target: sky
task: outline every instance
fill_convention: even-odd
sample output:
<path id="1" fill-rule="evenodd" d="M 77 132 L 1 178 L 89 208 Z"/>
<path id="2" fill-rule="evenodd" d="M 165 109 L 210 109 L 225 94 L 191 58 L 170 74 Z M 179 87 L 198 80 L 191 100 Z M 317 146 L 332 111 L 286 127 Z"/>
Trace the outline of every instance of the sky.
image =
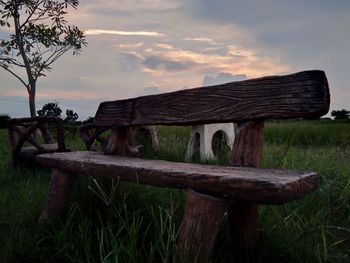
<path id="1" fill-rule="evenodd" d="M 66 19 L 84 31 L 87 37 L 88 46 L 77 56 L 67 54 L 54 64 L 53 69 L 47 76 L 38 80 L 37 89 L 37 109 L 47 102 L 58 102 L 63 111 L 70 108 L 78 113 L 81 120 L 94 115 L 100 101 L 123 99 L 138 96 L 222 83 L 270 75 L 282 75 L 310 69 L 324 70 L 328 78 L 331 95 L 331 110 L 350 109 L 350 0 L 234 0 L 122 0 L 118 1 L 106 0 L 83 0 L 76 10 L 70 10 Z M 13 117 L 21 117 L 30 115 L 26 89 L 12 76 L 0 68 L 0 114 L 6 113 Z M 0 38 L 6 37 L 7 31 L 0 29 Z"/>

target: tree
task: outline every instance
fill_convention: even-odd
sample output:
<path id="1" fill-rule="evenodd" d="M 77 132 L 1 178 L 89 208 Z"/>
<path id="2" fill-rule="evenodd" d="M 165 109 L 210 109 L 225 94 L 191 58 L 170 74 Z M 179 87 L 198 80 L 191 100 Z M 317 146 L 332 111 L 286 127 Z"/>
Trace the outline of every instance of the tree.
<path id="1" fill-rule="evenodd" d="M 68 109 L 66 111 L 66 117 L 64 121 L 64 122 L 68 123 L 72 123 L 76 122 L 76 121 L 78 118 L 78 114 L 72 110 Z"/>
<path id="2" fill-rule="evenodd" d="M 334 110 L 331 112 L 331 116 L 335 117 L 335 119 L 350 119 L 350 111 L 348 111 L 344 109 L 340 110 Z"/>
<path id="3" fill-rule="evenodd" d="M 48 103 L 44 105 L 43 105 L 42 109 L 37 111 L 38 115 L 41 116 L 48 116 L 57 117 L 61 117 L 61 115 L 62 111 L 60 107 L 59 107 L 57 102 L 52 102 L 54 103 Z"/>
<path id="4" fill-rule="evenodd" d="M 51 65 L 69 50 L 73 50 L 73 55 L 78 55 L 83 46 L 87 45 L 84 34 L 78 27 L 68 24 L 64 17 L 67 13 L 68 7 L 76 9 L 80 1 L 76 0 L 6 0 L 8 1 L 0 0 L 0 27 L 8 27 L 12 29 L 12 33 L 7 40 L 0 38 L 0 67 L 7 71 L 19 80 L 26 88 L 28 92 L 30 113 L 33 118 L 36 114 L 35 104 L 36 86 L 38 78 L 44 76 L 46 72 L 52 70 Z"/>

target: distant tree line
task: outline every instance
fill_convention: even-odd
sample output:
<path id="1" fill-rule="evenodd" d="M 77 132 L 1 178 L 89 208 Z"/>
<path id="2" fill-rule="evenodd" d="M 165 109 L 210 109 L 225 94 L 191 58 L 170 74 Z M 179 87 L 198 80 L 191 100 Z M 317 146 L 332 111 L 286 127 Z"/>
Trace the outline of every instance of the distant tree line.
<path id="1" fill-rule="evenodd" d="M 62 109 L 59 107 L 57 102 L 52 102 L 44 105 L 43 105 L 42 109 L 37 111 L 38 116 L 46 116 L 59 117 L 61 118 Z M 70 109 L 67 109 L 66 112 L 66 117 L 64 120 L 65 123 L 75 123 L 78 119 L 79 117 L 77 113 Z"/>
<path id="2" fill-rule="evenodd" d="M 350 119 L 350 111 L 343 109 L 341 110 L 334 110 L 331 112 L 331 116 L 333 116 L 335 120 L 336 119 Z"/>
<path id="3" fill-rule="evenodd" d="M 59 106 L 57 102 L 51 102 L 44 105 L 43 105 L 42 109 L 41 109 L 37 111 L 38 116 L 49 116 L 62 118 L 62 110 Z M 82 121 L 78 121 L 79 116 L 76 112 L 71 109 L 66 109 L 66 117 L 63 119 L 64 123 L 69 124 L 73 124 L 80 125 L 84 124 L 93 123 L 94 121 L 94 117 L 88 117 L 86 120 Z M 7 123 L 11 118 L 9 114 L 0 114 L 0 129 L 2 129 L 7 128 Z"/>

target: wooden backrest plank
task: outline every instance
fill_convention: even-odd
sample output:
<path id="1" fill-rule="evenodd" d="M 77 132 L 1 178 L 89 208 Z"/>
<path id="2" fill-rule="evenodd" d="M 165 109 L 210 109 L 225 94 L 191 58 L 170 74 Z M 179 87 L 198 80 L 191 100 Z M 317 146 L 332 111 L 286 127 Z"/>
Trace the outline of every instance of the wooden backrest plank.
<path id="1" fill-rule="evenodd" d="M 95 117 L 95 124 L 99 126 L 121 126 L 144 125 L 188 125 L 212 123 L 239 122 L 260 119 L 278 119 L 312 117 L 319 117 L 328 112 L 330 98 L 327 79 L 324 71 L 313 70 L 282 76 L 273 76 L 235 82 L 208 87 L 197 88 L 135 98 L 124 100 L 101 102 Z"/>

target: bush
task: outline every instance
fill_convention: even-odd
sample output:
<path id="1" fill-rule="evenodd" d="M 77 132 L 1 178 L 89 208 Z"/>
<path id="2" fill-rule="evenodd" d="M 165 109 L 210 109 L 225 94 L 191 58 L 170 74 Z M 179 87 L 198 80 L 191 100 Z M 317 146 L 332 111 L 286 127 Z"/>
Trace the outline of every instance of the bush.
<path id="1" fill-rule="evenodd" d="M 350 111 L 343 109 L 341 110 L 334 110 L 331 112 L 331 116 L 335 117 L 336 121 L 338 119 L 350 119 Z"/>
<path id="2" fill-rule="evenodd" d="M 0 129 L 8 128 L 7 127 L 7 122 L 10 118 L 11 117 L 7 114 L 0 114 Z"/>

